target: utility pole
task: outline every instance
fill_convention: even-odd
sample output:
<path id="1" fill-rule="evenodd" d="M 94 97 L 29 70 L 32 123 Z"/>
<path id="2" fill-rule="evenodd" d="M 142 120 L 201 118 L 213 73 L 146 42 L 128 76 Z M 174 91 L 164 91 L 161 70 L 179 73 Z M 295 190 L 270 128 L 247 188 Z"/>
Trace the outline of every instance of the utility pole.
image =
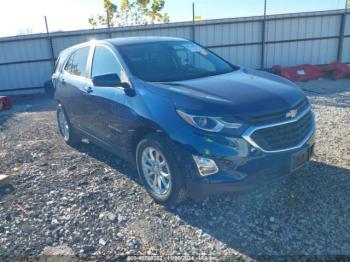
<path id="1" fill-rule="evenodd" d="M 340 28 L 339 33 L 338 41 L 338 45 L 337 60 L 341 62 L 342 58 L 343 49 L 344 35 L 345 28 L 346 22 L 346 18 L 347 14 L 348 6 L 350 2 L 347 2 L 350 0 L 345 0 L 345 3 L 344 12 L 341 16 Z"/>
<path id="2" fill-rule="evenodd" d="M 112 36 L 111 37 L 110 25 L 109 10 L 106 10 L 106 19 L 108 31 L 108 37 L 111 38 Z"/>
<path id="3" fill-rule="evenodd" d="M 53 45 L 51 35 L 50 37 L 49 29 L 48 25 L 47 18 L 45 15 L 44 18 L 46 29 L 47 37 L 49 45 L 50 52 L 53 69 L 55 66 L 55 61 Z"/>
<path id="4" fill-rule="evenodd" d="M 265 40 L 266 22 L 266 10 L 267 0 L 264 0 L 264 14 L 262 24 L 262 34 L 261 39 L 262 37 L 261 46 L 261 64 L 260 68 L 263 69 L 265 68 Z"/>
<path id="5" fill-rule="evenodd" d="M 192 40 L 195 41 L 195 5 L 193 1 L 192 6 Z"/>

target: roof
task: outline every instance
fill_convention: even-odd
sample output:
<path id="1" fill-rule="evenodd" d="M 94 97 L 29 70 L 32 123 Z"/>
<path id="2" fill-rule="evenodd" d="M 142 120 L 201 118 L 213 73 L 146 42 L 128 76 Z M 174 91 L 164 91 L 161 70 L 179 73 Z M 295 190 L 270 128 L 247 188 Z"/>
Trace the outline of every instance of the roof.
<path id="1" fill-rule="evenodd" d="M 119 47 L 118 46 L 137 44 L 149 43 L 160 42 L 165 41 L 163 42 L 170 41 L 187 41 L 186 39 L 173 37 L 166 37 L 158 36 L 160 37 L 152 36 L 142 36 L 140 37 L 124 37 L 108 39 L 101 40 L 97 40 L 96 42 L 101 43 L 105 43 Z M 74 45 L 62 50 L 60 53 L 61 54 L 64 52 L 70 52 L 70 50 L 76 50 L 76 49 L 81 47 L 88 46 L 90 42 L 85 42 L 78 44 Z"/>
<path id="2" fill-rule="evenodd" d="M 172 37 L 152 36 L 143 36 L 139 37 L 125 37 L 109 39 L 104 40 L 116 46 L 120 46 L 124 45 L 146 43 L 156 42 L 167 41 L 186 41 L 185 39 L 181 38 Z"/>

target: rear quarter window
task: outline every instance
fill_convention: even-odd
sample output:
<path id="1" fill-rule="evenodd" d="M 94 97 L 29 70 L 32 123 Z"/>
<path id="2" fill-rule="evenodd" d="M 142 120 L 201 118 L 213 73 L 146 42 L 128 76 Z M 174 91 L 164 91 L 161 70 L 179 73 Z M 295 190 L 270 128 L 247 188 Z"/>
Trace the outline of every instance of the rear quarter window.
<path id="1" fill-rule="evenodd" d="M 70 54 L 71 53 L 67 50 L 62 50 L 64 51 L 61 51 L 55 63 L 55 65 L 54 72 L 57 73 L 55 72 L 60 72 L 62 69 L 63 65 L 67 60 L 67 59 Z"/>

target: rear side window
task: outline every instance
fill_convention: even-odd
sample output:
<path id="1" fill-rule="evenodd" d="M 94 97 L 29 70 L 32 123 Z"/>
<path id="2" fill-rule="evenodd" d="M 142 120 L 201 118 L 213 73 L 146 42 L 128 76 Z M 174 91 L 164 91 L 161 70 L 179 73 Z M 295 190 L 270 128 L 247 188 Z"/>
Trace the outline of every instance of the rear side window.
<path id="1" fill-rule="evenodd" d="M 73 52 L 68 60 L 64 68 L 64 70 L 71 73 L 71 68 L 73 60 L 74 54 Z"/>
<path id="2" fill-rule="evenodd" d="M 121 72 L 121 67 L 114 56 L 113 55 L 107 48 L 99 46 L 98 45 L 95 49 L 92 65 L 92 77 L 101 75 L 114 73 L 118 75 L 121 79 L 123 78 Z"/>
<path id="3" fill-rule="evenodd" d="M 88 77 L 87 76 L 87 72 L 86 67 L 90 47 L 85 47 L 77 50 L 72 54 L 67 63 L 65 66 L 65 70 L 71 74 L 78 76 Z"/>

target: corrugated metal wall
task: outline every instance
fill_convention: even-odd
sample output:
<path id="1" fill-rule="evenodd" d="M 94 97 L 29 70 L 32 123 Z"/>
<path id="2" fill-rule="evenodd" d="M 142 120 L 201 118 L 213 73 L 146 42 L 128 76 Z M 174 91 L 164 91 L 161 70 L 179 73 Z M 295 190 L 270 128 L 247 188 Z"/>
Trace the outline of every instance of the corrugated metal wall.
<path id="1" fill-rule="evenodd" d="M 198 21 L 193 29 L 191 22 L 129 27 L 121 28 L 86 30 L 63 32 L 58 32 L 51 34 L 54 57 L 56 59 L 60 51 L 69 46 L 94 39 L 102 39 L 112 37 L 137 36 L 174 36 L 190 39 L 194 36 L 196 42 L 208 47 L 232 63 L 260 69 L 262 56 L 262 47 L 263 17 L 248 17 L 242 18 Z M 267 16 L 265 34 L 265 46 L 264 67 L 269 68 L 275 64 L 287 66 L 305 63 L 320 64 L 328 63 L 337 59 L 339 36 L 343 14 L 341 10 Z M 45 34 L 30 35 L 0 38 L 0 90 L 9 90 L 38 87 L 42 86 L 45 81 L 49 80 L 53 67 L 50 45 L 50 41 Z M 342 62 L 350 62 L 350 14 L 348 14 L 345 25 L 342 58 Z"/>

